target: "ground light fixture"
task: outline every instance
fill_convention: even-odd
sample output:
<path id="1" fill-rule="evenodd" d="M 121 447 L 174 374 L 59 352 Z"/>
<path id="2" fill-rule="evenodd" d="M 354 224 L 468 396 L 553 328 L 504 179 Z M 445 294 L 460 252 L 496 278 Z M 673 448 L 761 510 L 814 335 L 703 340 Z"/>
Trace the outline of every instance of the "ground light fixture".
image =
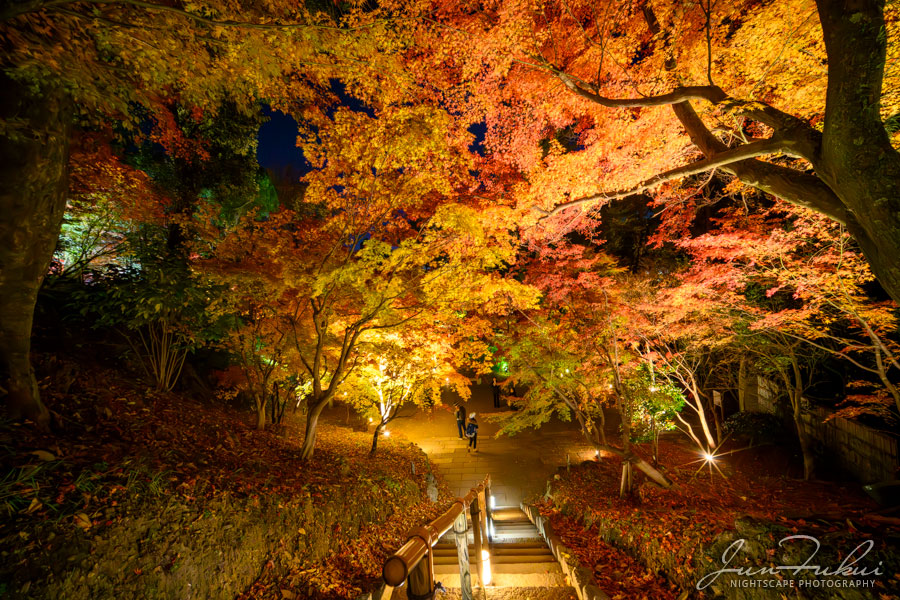
<path id="1" fill-rule="evenodd" d="M 708 467 L 712 478 L 714 468 L 724 479 L 728 479 L 719 466 L 720 459 L 739 450 L 734 450 L 720 453 L 718 451 L 722 444 L 711 450 L 701 450 L 697 459 L 680 466 L 685 466 L 693 464 L 700 463 L 694 475 L 698 475 L 703 468 Z"/>
<path id="2" fill-rule="evenodd" d="M 481 554 L 483 569 L 483 582 L 482 582 L 484 586 L 491 585 L 492 581 L 492 577 L 490 561 L 490 555 L 488 550 L 482 549 Z"/>

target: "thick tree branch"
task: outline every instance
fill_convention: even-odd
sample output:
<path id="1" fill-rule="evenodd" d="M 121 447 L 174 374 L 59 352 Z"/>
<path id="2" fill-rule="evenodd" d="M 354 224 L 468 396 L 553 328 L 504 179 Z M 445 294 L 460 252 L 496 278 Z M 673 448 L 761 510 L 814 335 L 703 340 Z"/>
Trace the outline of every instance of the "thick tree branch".
<path id="1" fill-rule="evenodd" d="M 737 177 L 746 184 L 776 196 L 788 202 L 818 211 L 841 223 L 848 224 L 852 217 L 834 192 L 816 176 L 785 167 L 752 159 L 725 166 L 722 170 Z M 706 126 L 688 102 L 672 105 L 673 111 L 684 127 L 692 142 L 708 157 L 729 149 Z"/>
<path id="2" fill-rule="evenodd" d="M 613 200 L 641 193 L 660 184 L 677 179 L 701 173 L 753 157 L 789 151 L 789 145 L 778 136 L 770 139 L 760 140 L 715 154 L 711 157 L 674 169 L 658 174 L 631 187 L 617 191 L 605 192 L 575 199 L 556 206 L 548 215 L 552 215 L 571 207 L 601 200 Z"/>
<path id="3" fill-rule="evenodd" d="M 731 97 L 716 85 L 690 86 L 679 87 L 668 93 L 650 97 L 617 99 L 609 98 L 600 94 L 595 86 L 558 69 L 552 69 L 560 80 L 575 94 L 602 106 L 610 108 L 634 108 L 672 105 L 693 100 L 704 100 L 725 109 L 728 113 L 758 121 L 788 136 L 797 136 L 799 141 L 808 137 L 810 144 L 818 144 L 820 135 L 803 120 L 775 108 L 763 102 L 739 100 Z"/>
<path id="4" fill-rule="evenodd" d="M 791 154 L 801 156 L 816 165 L 821 148 L 821 136 L 801 120 L 762 103 L 735 101 L 716 86 L 687 86 L 659 96 L 631 99 L 610 99 L 599 94 L 593 85 L 553 68 L 554 73 L 571 91 L 584 98 L 605 107 L 642 107 L 670 105 L 692 141 L 710 161 L 730 150 L 705 125 L 691 105 L 690 100 L 699 99 L 724 106 L 735 114 L 756 120 L 773 127 Z M 855 225 L 854 218 L 831 188 L 816 176 L 744 156 L 743 160 L 730 160 L 717 166 L 722 170 L 737 177 L 746 184 L 776 196 L 788 202 L 818 211 L 851 228 Z M 624 197 L 614 194 L 597 194 L 595 199 Z M 556 211 L 576 203 L 581 204 L 589 200 L 581 200 L 562 204 Z M 665 177 L 673 172 L 667 172 L 656 177 Z M 673 177 L 684 176 L 676 173 Z"/>
<path id="5" fill-rule="evenodd" d="M 558 78 L 574 93 L 592 102 L 608 108 L 629 108 L 659 106 L 665 106 L 691 100 L 704 100 L 717 105 L 729 98 L 718 86 L 687 86 L 676 89 L 666 94 L 639 98 L 614 99 L 600 95 L 594 86 L 562 71 L 555 71 Z"/>

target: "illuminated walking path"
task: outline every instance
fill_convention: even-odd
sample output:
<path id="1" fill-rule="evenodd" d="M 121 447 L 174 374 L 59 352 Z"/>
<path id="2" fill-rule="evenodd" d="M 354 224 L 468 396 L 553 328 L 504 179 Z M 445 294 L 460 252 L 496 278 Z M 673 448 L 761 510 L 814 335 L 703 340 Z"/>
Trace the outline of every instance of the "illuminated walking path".
<path id="1" fill-rule="evenodd" d="M 493 481 L 494 505 L 498 507 L 518 507 L 520 502 L 544 492 L 547 479 L 553 475 L 558 467 L 566 465 L 567 457 L 574 464 L 593 458 L 594 453 L 573 423 L 551 422 L 537 431 L 529 430 L 512 437 L 504 436 L 495 440 L 493 436 L 500 428 L 489 420 L 491 416 L 510 412 L 508 408 L 493 409 L 490 384 L 480 384 L 473 387 L 472 398 L 464 404 L 467 413 L 476 412 L 479 423 L 478 453 L 467 452 L 465 439 L 459 439 L 455 419 L 451 410 L 437 410 L 427 413 L 414 414 L 416 410 L 409 408 L 400 414 L 411 418 L 398 419 L 391 424 L 391 430 L 401 433 L 421 447 L 448 483 L 454 496 L 462 496 L 481 481 L 486 473 L 490 473 Z M 456 398 L 448 393 L 442 401 L 451 409 Z"/>
<path id="2" fill-rule="evenodd" d="M 520 503 L 536 497 L 545 492 L 547 480 L 568 461 L 574 464 L 593 458 L 595 452 L 583 439 L 576 427 L 571 423 L 553 422 L 536 431 L 530 430 L 511 437 L 493 438 L 499 427 L 491 417 L 510 413 L 509 407 L 494 408 L 490 384 L 473 386 L 472 398 L 464 404 L 467 414 L 475 411 L 479 424 L 478 449 L 474 452 L 467 451 L 467 440 L 459 438 L 453 410 L 416 411 L 410 407 L 401 415 L 411 417 L 395 420 L 390 429 L 419 445 L 456 496 L 464 496 L 490 473 L 494 521 L 490 565 L 492 579 L 488 595 L 492 598 L 514 599 L 519 598 L 565 600 L 576 598 L 576 593 L 569 585 L 560 567 L 538 532 L 519 508 Z M 457 597 L 460 585 L 456 546 L 450 537 L 446 536 L 435 547 L 434 567 L 435 579 L 449 589 L 449 598 Z M 458 398 L 449 393 L 442 400 L 450 409 Z M 404 587 L 394 590 L 394 600 L 404 598 Z M 470 555 L 474 555 L 474 545 L 470 545 Z"/>

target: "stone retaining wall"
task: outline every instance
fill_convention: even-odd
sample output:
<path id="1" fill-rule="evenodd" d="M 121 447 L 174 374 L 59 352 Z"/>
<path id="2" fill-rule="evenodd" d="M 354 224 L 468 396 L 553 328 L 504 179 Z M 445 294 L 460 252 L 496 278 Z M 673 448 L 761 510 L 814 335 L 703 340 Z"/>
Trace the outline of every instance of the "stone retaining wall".
<path id="1" fill-rule="evenodd" d="M 805 410 L 801 417 L 805 430 L 818 444 L 818 453 L 828 455 L 841 468 L 863 482 L 872 482 L 895 478 L 900 461 L 897 438 L 888 434 L 847 419 L 832 416 L 833 412 L 824 408 L 812 406 L 808 401 L 804 400 Z M 759 376 L 756 382 L 756 394 L 749 394 L 755 401 L 755 407 L 748 404 L 747 408 L 780 415 L 779 396 L 781 391 L 775 383 Z"/>
<path id="2" fill-rule="evenodd" d="M 597 587 L 591 570 L 580 565 L 575 555 L 561 540 L 554 531 L 549 521 L 544 519 L 536 508 L 522 502 L 521 508 L 541 534 L 556 559 L 559 563 L 570 584 L 576 591 L 579 600 L 609 600 L 609 596 Z"/>

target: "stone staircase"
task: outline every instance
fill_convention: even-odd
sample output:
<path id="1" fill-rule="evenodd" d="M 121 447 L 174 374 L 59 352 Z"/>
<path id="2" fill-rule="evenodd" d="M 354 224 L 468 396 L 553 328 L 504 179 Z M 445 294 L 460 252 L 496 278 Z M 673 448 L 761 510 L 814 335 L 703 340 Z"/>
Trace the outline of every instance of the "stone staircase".
<path id="1" fill-rule="evenodd" d="M 567 587 L 566 579 L 559 565 L 539 533 L 519 507 L 494 508 L 492 536 L 493 546 L 490 550 L 490 565 L 493 587 Z M 451 531 L 434 546 L 434 566 L 435 578 L 448 588 L 460 588 L 457 549 Z M 469 552 L 473 586 L 478 586 L 477 564 L 471 531 L 469 537 Z"/>

